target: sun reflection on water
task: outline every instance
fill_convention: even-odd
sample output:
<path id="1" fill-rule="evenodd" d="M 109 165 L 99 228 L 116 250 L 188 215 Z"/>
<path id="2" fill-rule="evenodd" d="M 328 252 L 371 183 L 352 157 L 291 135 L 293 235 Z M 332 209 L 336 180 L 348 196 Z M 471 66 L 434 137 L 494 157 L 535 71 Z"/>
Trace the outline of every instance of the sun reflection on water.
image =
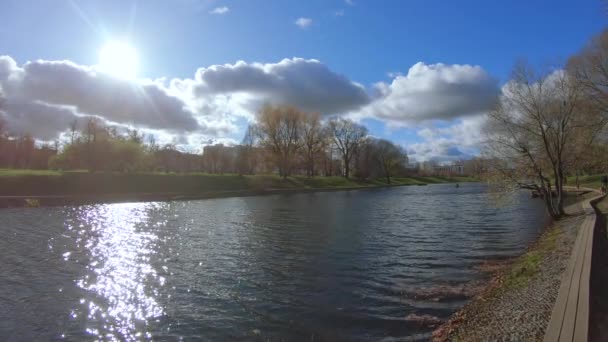
<path id="1" fill-rule="evenodd" d="M 164 285 L 164 278 L 157 273 L 150 260 L 154 252 L 159 239 L 154 230 L 142 229 L 148 226 L 150 220 L 149 213 L 158 203 L 125 203 L 86 207 L 78 212 L 78 227 L 80 231 L 78 242 L 89 254 L 88 273 L 76 282 L 78 286 L 94 295 L 81 300 L 82 313 L 87 315 L 87 332 L 105 340 L 137 340 L 152 337 L 144 332 L 151 319 L 163 315 L 163 307 L 157 302 L 158 289 Z M 153 222 L 156 227 L 163 222 Z"/>

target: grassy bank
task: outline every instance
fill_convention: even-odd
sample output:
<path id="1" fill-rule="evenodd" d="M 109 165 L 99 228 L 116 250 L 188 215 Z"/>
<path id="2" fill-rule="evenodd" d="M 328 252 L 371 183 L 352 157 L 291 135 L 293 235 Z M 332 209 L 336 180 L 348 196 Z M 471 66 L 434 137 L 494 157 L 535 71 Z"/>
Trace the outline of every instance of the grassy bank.
<path id="1" fill-rule="evenodd" d="M 199 173 L 177 174 L 153 173 L 91 173 L 83 171 L 60 172 L 62 171 L 0 169 L 0 196 L 47 196 L 78 195 L 89 196 L 113 194 L 128 194 L 161 193 L 190 195 L 217 192 L 256 191 L 283 189 L 321 189 L 371 187 L 387 185 L 385 179 L 367 180 L 346 179 L 342 177 L 314 177 L 310 178 L 302 176 L 289 177 L 285 180 L 275 175 L 235 175 L 231 174 L 217 175 Z M 417 185 L 439 183 L 475 181 L 468 177 L 407 177 L 392 179 L 392 185 Z"/>
<path id="2" fill-rule="evenodd" d="M 535 242 L 520 256 L 502 263 L 502 267 L 495 267 L 496 271 L 488 282 L 486 288 L 476 297 L 455 314 L 433 334 L 433 341 L 498 341 L 502 340 L 535 341 L 542 340 L 555 303 L 563 274 L 569 261 L 578 232 L 586 216 L 582 215 L 581 201 L 597 196 L 594 192 L 578 196 L 571 194 L 567 197 L 566 210 L 568 216 L 547 226 Z"/>
<path id="3" fill-rule="evenodd" d="M 579 184 L 581 187 L 585 187 L 599 189 L 601 186 L 601 177 L 604 175 L 599 174 L 597 175 L 591 175 L 579 176 Z M 572 176 L 568 177 L 567 178 L 567 185 L 571 186 L 575 186 L 576 184 L 576 177 Z"/>

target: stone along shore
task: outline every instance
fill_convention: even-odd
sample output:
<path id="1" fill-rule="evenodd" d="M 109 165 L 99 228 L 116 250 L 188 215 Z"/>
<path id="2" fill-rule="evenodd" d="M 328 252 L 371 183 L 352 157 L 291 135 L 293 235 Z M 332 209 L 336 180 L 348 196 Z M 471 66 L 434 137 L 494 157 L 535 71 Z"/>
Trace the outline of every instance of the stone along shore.
<path id="1" fill-rule="evenodd" d="M 488 285 L 475 299 L 453 315 L 451 319 L 439 327 L 433 334 L 433 341 L 542 341 L 547 326 L 550 319 L 561 282 L 562 275 L 567 266 L 576 237 L 584 218 L 581 204 L 582 200 L 595 196 L 592 192 L 576 198 L 576 202 L 565 207 L 569 216 L 550 225 L 524 255 L 506 264 L 497 271 Z"/>

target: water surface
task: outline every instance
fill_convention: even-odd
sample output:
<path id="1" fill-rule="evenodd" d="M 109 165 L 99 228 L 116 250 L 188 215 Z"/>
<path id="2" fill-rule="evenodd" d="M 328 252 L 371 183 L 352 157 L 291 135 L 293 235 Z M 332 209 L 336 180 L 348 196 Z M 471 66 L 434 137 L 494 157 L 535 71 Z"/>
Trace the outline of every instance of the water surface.
<path id="1" fill-rule="evenodd" d="M 0 340 L 81 339 L 136 340 L 148 339 L 221 340 L 396 340 L 428 339 L 433 326 L 405 318 L 412 315 L 429 315 L 444 319 L 467 302 L 466 296 L 428 293 L 447 285 L 463 288 L 483 276 L 474 267 L 485 260 L 519 255 L 539 233 L 545 221 L 542 202 L 529 199 L 526 192 L 514 194 L 517 200 L 499 209 L 493 206 L 483 184 L 465 184 L 458 188 L 447 185 L 217 199 L 181 202 L 133 203 L 29 209 L 0 209 Z"/>

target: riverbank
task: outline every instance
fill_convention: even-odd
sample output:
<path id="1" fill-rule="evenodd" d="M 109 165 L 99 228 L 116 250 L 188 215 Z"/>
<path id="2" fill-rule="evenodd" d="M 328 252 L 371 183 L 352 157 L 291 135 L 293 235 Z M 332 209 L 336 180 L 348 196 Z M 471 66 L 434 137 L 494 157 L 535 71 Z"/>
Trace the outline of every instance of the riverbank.
<path id="1" fill-rule="evenodd" d="M 561 282 L 562 275 L 567 266 L 576 236 L 584 218 L 581 205 L 582 200 L 595 196 L 592 192 L 579 196 L 570 198 L 566 210 L 569 216 L 550 225 L 524 255 L 503 264 L 490 280 L 487 286 L 475 299 L 453 315 L 449 321 L 438 328 L 433 334 L 433 341 L 515 341 L 542 340 L 549 321 Z"/>
<path id="2" fill-rule="evenodd" d="M 312 177 L 296 176 L 283 179 L 275 175 L 215 175 L 199 173 L 177 174 L 151 173 L 110 173 L 66 172 L 40 170 L 0 170 L 0 207 L 5 207 L 61 205 L 107 202 L 183 200 L 224 197 L 247 196 L 270 194 L 300 192 L 348 190 L 394 186 L 446 183 L 470 182 L 475 180 L 468 177 L 396 177 L 391 179 L 391 184 L 387 184 L 385 179 L 366 180 L 346 179 L 342 177 Z"/>

